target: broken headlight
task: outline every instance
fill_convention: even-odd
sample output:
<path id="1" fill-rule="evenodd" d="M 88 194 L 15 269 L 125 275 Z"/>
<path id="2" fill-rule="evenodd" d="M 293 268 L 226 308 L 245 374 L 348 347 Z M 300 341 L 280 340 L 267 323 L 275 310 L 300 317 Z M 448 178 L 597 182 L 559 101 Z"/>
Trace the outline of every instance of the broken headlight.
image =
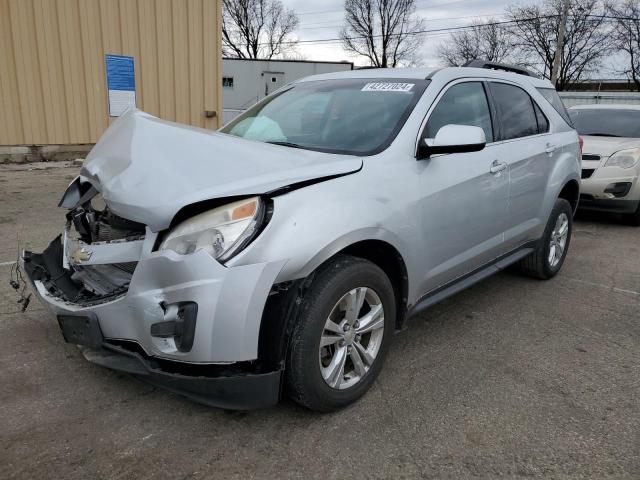
<path id="1" fill-rule="evenodd" d="M 204 212 L 182 222 L 170 231 L 160 246 L 159 250 L 172 250 L 179 254 L 188 254 L 200 250 L 204 250 L 218 260 L 223 262 L 241 250 L 253 237 L 258 230 L 263 211 L 263 205 L 259 197 L 252 197 Z"/>

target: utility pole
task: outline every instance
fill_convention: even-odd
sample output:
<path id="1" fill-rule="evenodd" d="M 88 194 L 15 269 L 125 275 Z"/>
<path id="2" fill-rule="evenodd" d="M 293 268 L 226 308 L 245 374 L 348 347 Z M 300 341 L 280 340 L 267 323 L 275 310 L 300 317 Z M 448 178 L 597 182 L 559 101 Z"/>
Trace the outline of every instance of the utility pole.
<path id="1" fill-rule="evenodd" d="M 551 73 L 551 82 L 555 87 L 556 85 L 564 44 L 567 20 L 568 14 L 569 12 L 570 0 L 563 0 L 563 8 L 561 16 L 555 53 Z"/>

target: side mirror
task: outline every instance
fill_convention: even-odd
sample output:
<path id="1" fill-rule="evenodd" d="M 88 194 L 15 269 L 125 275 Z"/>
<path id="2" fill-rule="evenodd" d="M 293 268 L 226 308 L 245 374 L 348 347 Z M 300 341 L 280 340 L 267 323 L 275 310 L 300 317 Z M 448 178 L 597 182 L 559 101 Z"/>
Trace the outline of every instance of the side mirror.
<path id="1" fill-rule="evenodd" d="M 474 126 L 448 124 L 439 129 L 434 139 L 426 139 L 418 146 L 417 157 L 418 160 L 429 158 L 432 154 L 462 153 L 480 151 L 486 146 L 486 137 L 482 128 Z"/>

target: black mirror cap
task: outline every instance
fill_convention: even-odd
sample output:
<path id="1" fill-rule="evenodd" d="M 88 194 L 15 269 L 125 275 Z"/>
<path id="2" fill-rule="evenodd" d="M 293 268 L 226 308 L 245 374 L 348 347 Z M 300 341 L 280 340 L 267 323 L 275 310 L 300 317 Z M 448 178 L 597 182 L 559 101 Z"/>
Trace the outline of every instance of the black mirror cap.
<path id="1" fill-rule="evenodd" d="M 482 142 L 482 143 L 458 145 L 429 146 L 422 143 L 419 145 L 416 158 L 419 160 L 428 159 L 431 155 L 438 154 L 465 153 L 481 151 L 485 148 L 487 142 Z"/>

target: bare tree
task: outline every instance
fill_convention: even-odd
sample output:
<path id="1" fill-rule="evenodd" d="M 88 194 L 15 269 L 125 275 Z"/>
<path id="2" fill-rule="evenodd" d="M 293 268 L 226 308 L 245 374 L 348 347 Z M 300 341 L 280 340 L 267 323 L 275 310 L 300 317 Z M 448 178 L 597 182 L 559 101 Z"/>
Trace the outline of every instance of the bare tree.
<path id="1" fill-rule="evenodd" d="M 222 27 L 223 55 L 238 58 L 259 58 L 270 59 L 274 57 L 294 50 L 296 41 L 292 39 L 292 33 L 298 25 L 299 21 L 293 10 L 285 8 L 280 0 L 223 0 L 223 23 Z"/>
<path id="2" fill-rule="evenodd" d="M 605 5 L 599 0 L 571 0 L 564 44 L 556 86 L 560 90 L 598 70 L 606 57 L 611 52 L 612 44 L 610 32 L 606 22 Z M 550 78 L 556 46 L 563 0 L 543 0 L 541 3 L 527 6 L 514 5 L 507 9 L 507 15 L 513 23 L 511 29 L 514 36 L 514 44 L 522 56 L 527 59 L 528 66 L 544 76 Z"/>
<path id="3" fill-rule="evenodd" d="M 450 39 L 440 45 L 437 51 L 438 55 L 446 66 L 461 66 L 473 59 L 481 59 L 494 62 L 502 62 L 517 63 L 513 51 L 512 39 L 509 30 L 502 25 L 497 24 L 497 19 L 490 18 L 484 21 L 478 19 L 471 24 L 470 28 L 452 33 Z"/>
<path id="4" fill-rule="evenodd" d="M 609 6 L 608 11 L 610 16 L 615 17 L 612 35 L 617 49 L 624 52 L 627 58 L 627 62 L 626 67 L 617 72 L 625 75 L 633 81 L 635 86 L 636 90 L 640 91 L 640 0 L 624 0 L 620 6 Z"/>
<path id="5" fill-rule="evenodd" d="M 347 51 L 366 57 L 372 66 L 379 67 L 394 67 L 411 64 L 417 61 L 416 55 L 417 50 L 422 44 L 424 36 L 420 33 L 424 28 L 424 20 L 416 16 L 415 0 L 345 0 L 345 24 L 340 33 L 343 46 Z"/>

